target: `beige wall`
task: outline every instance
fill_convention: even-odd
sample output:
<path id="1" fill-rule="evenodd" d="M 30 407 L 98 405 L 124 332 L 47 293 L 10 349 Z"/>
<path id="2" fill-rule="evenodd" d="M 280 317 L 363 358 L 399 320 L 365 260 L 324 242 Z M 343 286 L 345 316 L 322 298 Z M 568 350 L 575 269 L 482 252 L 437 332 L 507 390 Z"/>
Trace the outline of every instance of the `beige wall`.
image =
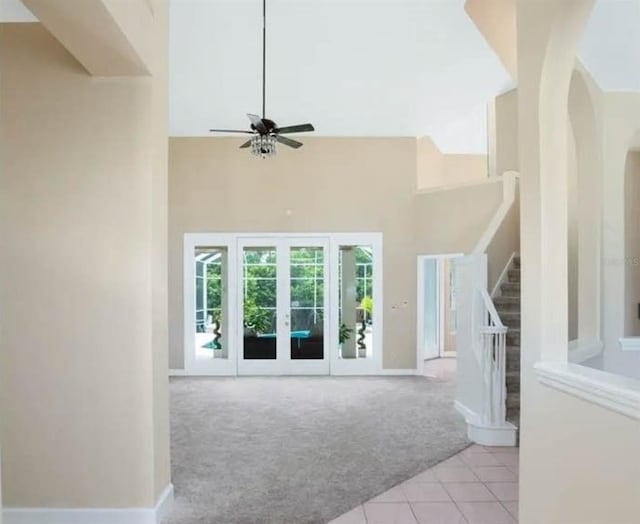
<path id="1" fill-rule="evenodd" d="M 529 397 L 522 414 L 529 422 L 523 430 L 529 443 L 525 451 L 521 446 L 520 495 L 520 523 L 528 524 L 635 524 L 640 513 L 640 476 L 640 456 L 637 452 L 640 435 L 640 422 L 537 383 L 534 387 L 529 387 Z"/>
<path id="2" fill-rule="evenodd" d="M 486 179 L 488 175 L 487 155 L 469 154 L 443 154 L 429 137 L 417 138 L 416 151 L 417 186 L 418 190 L 424 190 L 477 182 Z"/>
<path id="3" fill-rule="evenodd" d="M 516 192 L 514 201 L 512 205 L 486 250 L 487 258 L 487 287 L 490 294 L 493 289 L 514 252 L 519 254 L 520 248 L 520 219 L 519 192 L 516 186 Z"/>
<path id="4" fill-rule="evenodd" d="M 496 174 L 501 175 L 507 171 L 515 171 L 519 172 L 518 135 L 518 93 L 517 89 L 513 89 L 496 97 L 494 102 L 495 122 Z"/>
<path id="5" fill-rule="evenodd" d="M 496 53 L 511 76 L 516 81 L 518 76 L 516 18 L 515 0 L 466 0 L 464 8 L 466 12 Z"/>
<path id="6" fill-rule="evenodd" d="M 625 170 L 625 184 L 624 188 L 625 202 L 625 311 L 624 336 L 640 336 L 640 320 L 638 316 L 638 305 L 640 301 L 640 152 L 628 152 Z"/>
<path id="7" fill-rule="evenodd" d="M 471 253 L 502 201 L 502 183 L 483 183 L 464 187 L 421 194 L 417 195 L 415 201 L 415 242 L 418 254 Z"/>
<path id="8" fill-rule="evenodd" d="M 162 267 L 165 206 L 162 189 L 166 150 L 166 118 L 157 109 L 166 102 L 162 76 L 137 79 L 94 79 L 39 23 L 0 25 L 0 186 L 0 307 L 3 313 L 0 334 L 0 405 L 2 413 L 3 497 L 6 506 L 43 507 L 150 507 L 169 480 L 168 458 L 166 340 L 158 326 L 161 322 L 164 280 Z M 158 41 L 166 43 L 166 27 L 158 26 Z"/>
<path id="9" fill-rule="evenodd" d="M 570 267 L 578 268 L 575 273 L 569 272 L 569 295 L 575 303 L 570 306 L 569 314 L 577 325 L 570 333 L 570 338 L 576 338 L 587 342 L 601 339 L 601 270 L 602 244 L 601 240 L 602 186 L 602 143 L 599 133 L 601 117 L 601 91 L 585 69 L 578 63 L 572 75 L 568 100 L 569 104 L 569 149 L 568 153 L 569 165 L 569 206 L 568 225 L 570 229 L 569 242 L 575 253 L 569 257 Z"/>
<path id="10" fill-rule="evenodd" d="M 263 161 L 238 148 L 241 140 L 230 138 L 170 138 L 169 191 L 170 214 L 169 253 L 169 284 L 170 368 L 183 368 L 183 285 L 182 276 L 183 234 L 189 232 L 382 232 L 384 236 L 385 312 L 384 368 L 415 368 L 416 258 L 418 253 L 470 251 L 502 197 L 500 184 L 416 196 L 416 140 L 411 138 L 324 138 L 304 137 L 304 149 L 296 151 L 281 147 L 277 157 Z M 409 307 L 391 308 L 406 302 Z"/>
<path id="11" fill-rule="evenodd" d="M 535 366 L 541 361 L 560 363 L 566 362 L 568 333 L 567 222 L 567 135 L 566 116 L 569 87 L 579 39 L 594 2 L 586 0 L 567 0 L 563 2 L 517 0 L 518 15 L 519 125 L 519 146 L 521 172 L 522 312 L 520 479 L 519 521 L 525 524 L 596 524 L 609 523 L 632 524 L 640 513 L 639 480 L 640 462 L 637 452 L 640 425 L 638 421 L 542 384 Z M 570 367 L 566 375 L 579 381 L 579 370 Z M 605 161 L 608 178 L 611 166 Z M 605 221 L 604 228 L 612 226 Z"/>

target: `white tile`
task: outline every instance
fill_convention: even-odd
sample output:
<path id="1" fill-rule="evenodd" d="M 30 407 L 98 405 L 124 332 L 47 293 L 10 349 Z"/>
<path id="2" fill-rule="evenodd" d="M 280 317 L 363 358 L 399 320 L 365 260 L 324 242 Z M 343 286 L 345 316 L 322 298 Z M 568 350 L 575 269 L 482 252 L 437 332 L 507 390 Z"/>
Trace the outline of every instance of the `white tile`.
<path id="1" fill-rule="evenodd" d="M 407 500 L 405 496 L 403 491 L 400 486 L 395 486 L 387 491 L 375 497 L 368 502 L 378 503 L 379 502 L 406 502 Z"/>
<path id="2" fill-rule="evenodd" d="M 451 499 L 441 483 L 437 482 L 419 482 L 409 481 L 401 485 L 402 490 L 406 498 L 410 502 L 449 502 Z"/>
<path id="3" fill-rule="evenodd" d="M 434 469 L 431 468 L 423 472 L 408 480 L 408 482 L 436 482 L 437 480 Z"/>
<path id="4" fill-rule="evenodd" d="M 510 469 L 505 466 L 481 466 L 473 468 L 474 472 L 481 481 L 486 482 L 512 482 L 517 480 L 516 475 Z"/>
<path id="5" fill-rule="evenodd" d="M 487 482 L 486 485 L 496 497 L 500 501 L 505 502 L 509 502 L 518 501 L 518 482 Z"/>
<path id="6" fill-rule="evenodd" d="M 490 501 L 494 501 L 497 499 L 490 490 L 481 482 L 453 482 L 451 483 L 446 483 L 445 488 L 451 497 L 456 502 L 467 502 Z"/>
<path id="7" fill-rule="evenodd" d="M 361 505 L 344 514 L 330 522 L 329 524 L 367 524 L 366 515 L 365 517 L 364 507 Z"/>
<path id="8" fill-rule="evenodd" d="M 461 454 L 457 454 L 437 464 L 435 467 L 454 467 L 463 466 L 467 465 L 463 461 L 461 457 Z"/>
<path id="9" fill-rule="evenodd" d="M 516 453 L 500 452 L 498 453 L 491 453 L 490 455 L 496 459 L 501 465 L 519 467 L 519 455 Z"/>
<path id="10" fill-rule="evenodd" d="M 467 454 L 472 453 L 485 453 L 489 451 L 489 448 L 476 444 L 475 443 L 461 452 Z"/>
<path id="11" fill-rule="evenodd" d="M 364 507 L 368 524 L 417 524 L 416 520 L 409 504 L 405 503 L 365 503 Z"/>
<path id="12" fill-rule="evenodd" d="M 410 504 L 419 524 L 466 524 L 466 521 L 460 511 L 454 503 L 450 502 L 419 502 Z"/>
<path id="13" fill-rule="evenodd" d="M 517 520 L 518 518 L 518 502 L 503 502 L 502 504 L 513 517 Z"/>
<path id="14" fill-rule="evenodd" d="M 437 467 L 435 471 L 436 478 L 442 482 L 477 482 L 478 479 L 471 469 L 467 467 Z"/>
<path id="15" fill-rule="evenodd" d="M 506 509 L 498 502 L 461 502 L 457 504 L 459 509 L 464 515 L 467 520 L 468 524 L 513 524 L 516 522 Z"/>
<path id="16" fill-rule="evenodd" d="M 473 466 L 494 466 L 505 465 L 498 461 L 495 455 L 491 453 L 470 453 L 462 456 L 462 459 L 466 465 Z"/>
<path id="17" fill-rule="evenodd" d="M 518 454 L 519 452 L 519 447 L 513 446 L 485 446 L 485 449 L 493 453 L 509 453 Z"/>

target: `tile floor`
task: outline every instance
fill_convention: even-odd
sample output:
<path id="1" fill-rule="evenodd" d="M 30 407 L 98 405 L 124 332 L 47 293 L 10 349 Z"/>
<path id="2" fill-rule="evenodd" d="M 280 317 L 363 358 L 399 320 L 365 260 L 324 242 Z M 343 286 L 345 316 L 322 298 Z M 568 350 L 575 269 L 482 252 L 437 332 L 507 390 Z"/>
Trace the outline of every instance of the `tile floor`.
<path id="1" fill-rule="evenodd" d="M 361 505 L 334 520 L 329 524 L 517 524 L 518 498 L 518 448 L 473 446 Z"/>

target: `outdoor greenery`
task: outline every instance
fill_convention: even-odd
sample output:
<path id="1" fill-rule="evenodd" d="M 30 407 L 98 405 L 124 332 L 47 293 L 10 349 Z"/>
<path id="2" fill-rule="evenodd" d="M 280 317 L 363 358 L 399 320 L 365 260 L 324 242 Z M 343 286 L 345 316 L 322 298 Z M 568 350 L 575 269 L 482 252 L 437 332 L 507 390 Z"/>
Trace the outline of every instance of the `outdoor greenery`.
<path id="1" fill-rule="evenodd" d="M 350 339 L 354 329 L 347 327 L 344 323 L 340 325 L 339 336 L 339 343 L 342 344 L 346 341 Z"/>
<path id="2" fill-rule="evenodd" d="M 269 332 L 275 329 L 273 325 L 275 316 L 277 287 L 276 274 L 276 250 L 267 248 L 254 248 L 244 250 L 244 269 L 243 274 L 244 298 L 244 326 L 257 332 Z M 310 329 L 309 325 L 321 323 L 324 317 L 324 250 L 320 248 L 294 247 L 291 251 L 291 287 L 292 329 Z M 372 289 L 372 269 L 370 252 L 362 248 L 356 248 L 356 287 L 357 299 L 370 317 L 373 305 L 371 297 Z M 219 320 L 222 302 L 221 267 L 220 262 L 206 264 L 206 310 L 208 315 L 212 315 L 214 321 Z M 202 283 L 196 282 L 197 288 L 201 288 Z"/>

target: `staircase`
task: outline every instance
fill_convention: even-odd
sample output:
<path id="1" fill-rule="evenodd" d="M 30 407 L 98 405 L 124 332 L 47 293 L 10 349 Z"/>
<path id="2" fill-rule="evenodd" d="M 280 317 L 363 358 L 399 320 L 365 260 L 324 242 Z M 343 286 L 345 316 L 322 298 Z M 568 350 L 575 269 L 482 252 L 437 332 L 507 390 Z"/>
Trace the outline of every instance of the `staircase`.
<path id="1" fill-rule="evenodd" d="M 520 257 L 515 255 L 507 272 L 507 281 L 502 283 L 500 287 L 500 295 L 492 298 L 501 320 L 508 329 L 506 338 L 507 348 L 506 358 L 507 420 L 519 428 L 520 408 L 520 337 L 521 315 L 520 284 L 521 280 Z"/>

